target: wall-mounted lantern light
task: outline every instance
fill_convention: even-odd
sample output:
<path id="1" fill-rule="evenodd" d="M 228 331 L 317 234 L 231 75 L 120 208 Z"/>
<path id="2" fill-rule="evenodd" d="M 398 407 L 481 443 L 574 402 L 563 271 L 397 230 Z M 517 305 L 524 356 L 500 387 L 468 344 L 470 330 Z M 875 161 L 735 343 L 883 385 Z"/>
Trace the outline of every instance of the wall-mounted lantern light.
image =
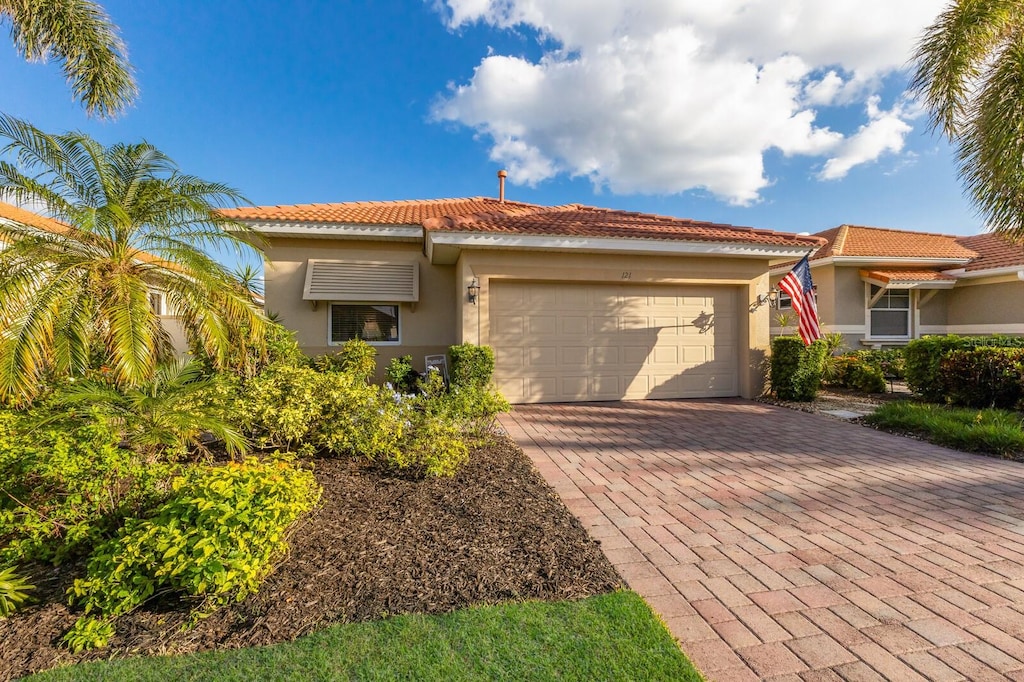
<path id="1" fill-rule="evenodd" d="M 467 287 L 468 299 L 468 303 L 476 305 L 479 296 L 480 288 L 478 281 L 475 277 Z"/>
<path id="2" fill-rule="evenodd" d="M 775 308 L 778 306 L 779 296 L 779 290 L 775 288 L 771 288 L 768 293 L 760 294 L 754 302 L 750 306 L 749 310 L 752 313 L 762 306 L 766 304 L 771 308 Z"/>

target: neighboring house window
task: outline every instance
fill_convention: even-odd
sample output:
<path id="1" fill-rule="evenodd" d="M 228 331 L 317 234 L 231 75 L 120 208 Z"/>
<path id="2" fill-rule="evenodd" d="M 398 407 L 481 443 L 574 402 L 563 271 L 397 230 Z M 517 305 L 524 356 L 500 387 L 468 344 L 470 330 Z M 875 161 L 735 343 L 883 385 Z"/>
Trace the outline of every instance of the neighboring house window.
<path id="1" fill-rule="evenodd" d="M 778 292 L 778 308 L 782 310 L 792 309 L 792 301 L 790 295 L 780 290 Z"/>
<path id="2" fill-rule="evenodd" d="M 886 290 L 870 309 L 870 337 L 910 337 L 910 290 Z M 871 284 L 870 294 L 872 298 L 880 292 L 880 287 Z"/>
<path id="3" fill-rule="evenodd" d="M 156 292 L 149 292 L 149 302 L 152 312 L 157 315 L 164 315 L 163 298 L 163 294 Z"/>
<path id="4" fill-rule="evenodd" d="M 336 304 L 330 305 L 330 319 L 329 324 L 331 345 L 340 344 L 353 339 L 360 339 L 372 343 L 398 343 L 400 339 L 399 305 L 359 304 Z"/>

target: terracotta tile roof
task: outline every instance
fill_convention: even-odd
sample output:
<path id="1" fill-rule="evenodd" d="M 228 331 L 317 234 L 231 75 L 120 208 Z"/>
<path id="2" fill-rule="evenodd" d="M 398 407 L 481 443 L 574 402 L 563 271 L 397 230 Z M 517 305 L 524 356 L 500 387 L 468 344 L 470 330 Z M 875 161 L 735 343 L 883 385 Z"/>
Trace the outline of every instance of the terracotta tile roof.
<path id="1" fill-rule="evenodd" d="M 55 234 L 67 234 L 75 229 L 65 223 L 13 205 L 0 201 L 0 220 L 4 219 L 17 223 Z M 149 253 L 137 251 L 134 257 L 140 261 L 174 269 L 180 269 L 176 265 L 167 262 Z M 5 240 L 0 234 L 0 244 Z"/>
<path id="2" fill-rule="evenodd" d="M 955 236 L 865 226 L 843 225 L 815 234 L 827 240 L 828 244 L 814 255 L 813 260 L 829 257 L 926 258 L 970 259 L 976 256 L 976 252 L 958 242 Z"/>
<path id="3" fill-rule="evenodd" d="M 982 234 L 959 238 L 958 242 L 965 247 L 977 253 L 977 257 L 964 268 L 968 271 L 976 271 L 1020 266 L 1024 266 L 1024 245 L 1012 241 L 1000 235 L 992 233 Z"/>
<path id="4" fill-rule="evenodd" d="M 821 241 L 816 238 L 750 228 L 571 204 L 552 207 L 480 197 L 415 201 L 365 202 L 260 207 L 222 210 L 223 215 L 239 220 L 396 225 L 422 225 L 429 231 L 499 233 L 509 234 L 654 239 L 689 241 L 732 242 L 814 247 Z"/>
<path id="5" fill-rule="evenodd" d="M 861 277 L 866 277 L 886 283 L 893 282 L 924 282 L 955 281 L 956 277 L 932 270 L 860 270 Z"/>
<path id="6" fill-rule="evenodd" d="M 492 212 L 431 218 L 423 223 L 428 231 L 471 232 L 523 235 L 625 238 L 717 242 L 731 242 L 814 247 L 821 242 L 816 238 L 753 228 L 587 206 L 575 204 L 552 207 L 539 207 L 535 210 L 514 213 Z"/>
<path id="7" fill-rule="evenodd" d="M 18 223 L 56 234 L 64 234 L 68 232 L 70 228 L 66 224 L 30 211 L 26 210 L 10 204 L 0 201 L 0 219 L 6 219 L 13 222 Z"/>
<path id="8" fill-rule="evenodd" d="M 420 225 L 425 220 L 436 217 L 494 212 L 511 213 L 534 210 L 541 207 L 531 204 L 507 201 L 503 203 L 496 199 L 483 197 L 449 199 L 302 204 L 297 205 L 247 207 L 221 210 L 223 215 L 239 220 L 396 225 Z"/>

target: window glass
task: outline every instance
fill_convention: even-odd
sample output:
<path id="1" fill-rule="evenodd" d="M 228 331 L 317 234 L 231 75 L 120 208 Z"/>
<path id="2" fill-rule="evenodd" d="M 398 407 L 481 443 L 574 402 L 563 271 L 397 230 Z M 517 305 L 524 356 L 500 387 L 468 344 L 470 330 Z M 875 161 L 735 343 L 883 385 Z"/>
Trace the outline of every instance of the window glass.
<path id="1" fill-rule="evenodd" d="M 870 315 L 871 335 L 879 337 L 885 336 L 902 337 L 909 337 L 910 291 L 906 290 L 886 290 L 872 306 Z M 879 287 L 871 285 L 871 297 L 875 296 L 880 291 Z"/>
<path id="2" fill-rule="evenodd" d="M 399 305 L 342 304 L 332 304 L 330 310 L 330 343 L 339 344 L 352 339 L 360 339 L 369 342 L 397 343 L 400 339 L 399 316 Z"/>

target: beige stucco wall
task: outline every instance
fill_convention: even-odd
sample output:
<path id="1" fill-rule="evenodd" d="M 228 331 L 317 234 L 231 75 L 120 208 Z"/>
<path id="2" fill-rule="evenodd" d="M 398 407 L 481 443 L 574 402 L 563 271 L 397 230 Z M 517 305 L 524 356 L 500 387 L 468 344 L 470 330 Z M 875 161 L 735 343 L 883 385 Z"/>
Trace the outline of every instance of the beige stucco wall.
<path id="1" fill-rule="evenodd" d="M 463 304 L 455 340 L 484 344 L 489 344 L 489 318 L 488 291 L 490 283 L 495 280 L 587 282 L 625 284 L 715 284 L 734 287 L 739 312 L 738 351 L 740 395 L 754 398 L 763 391 L 763 362 L 769 346 L 769 307 L 763 306 L 751 314 L 747 309 L 759 294 L 768 291 L 768 260 L 713 257 L 675 257 L 639 255 L 567 253 L 526 253 L 519 251 L 464 250 L 456 266 L 456 291 L 461 295 L 475 277 L 481 286 L 479 305 Z"/>
<path id="2" fill-rule="evenodd" d="M 336 352 L 338 347 L 329 345 L 329 302 L 321 302 L 314 308 L 311 302 L 302 300 L 308 259 L 361 260 L 410 260 L 419 263 L 419 300 L 416 304 L 404 303 L 400 305 L 400 345 L 374 344 L 378 352 L 378 374 L 392 357 L 412 354 L 414 366 L 421 372 L 424 368 L 424 356 L 443 352 L 456 341 L 454 267 L 431 265 L 422 253 L 422 246 L 418 243 L 394 243 L 348 240 L 270 238 L 264 252 L 270 261 L 265 268 L 266 311 L 278 314 L 282 324 L 295 332 L 300 348 L 310 356 Z"/>
<path id="3" fill-rule="evenodd" d="M 955 290 L 937 290 L 934 295 L 918 307 L 920 324 L 922 327 L 931 326 L 945 326 L 948 322 L 948 309 L 950 305 L 951 299 L 955 297 Z M 928 293 L 923 291 L 918 293 L 920 302 Z"/>
<path id="4" fill-rule="evenodd" d="M 948 310 L 946 323 L 952 328 L 964 325 L 1006 325 L 1006 333 L 1020 333 L 1019 329 L 1024 323 L 1024 283 L 1013 277 L 1008 277 L 989 283 L 974 283 L 969 280 L 963 280 L 949 293 Z"/>

